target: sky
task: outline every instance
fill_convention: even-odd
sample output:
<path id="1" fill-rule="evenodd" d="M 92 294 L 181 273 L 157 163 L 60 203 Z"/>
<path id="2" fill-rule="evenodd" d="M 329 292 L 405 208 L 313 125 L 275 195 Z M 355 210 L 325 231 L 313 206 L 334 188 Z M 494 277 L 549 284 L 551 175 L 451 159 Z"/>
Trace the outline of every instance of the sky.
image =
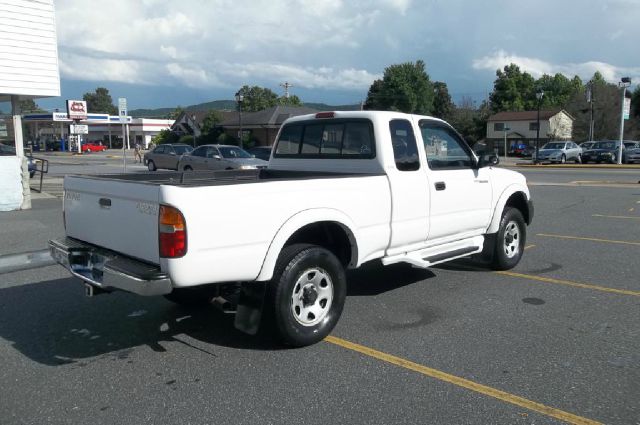
<path id="1" fill-rule="evenodd" d="M 293 84 L 290 93 L 298 95 L 304 102 L 321 102 L 333 105 L 358 103 L 364 100 L 371 82 L 382 77 L 385 68 L 394 64 L 424 60 L 431 81 L 445 81 L 454 100 L 458 103 L 464 96 L 480 102 L 491 92 L 496 70 L 512 62 L 535 77 L 560 72 L 569 77 L 577 75 L 586 81 L 598 70 L 612 83 L 627 75 L 640 83 L 640 0 L 487 0 L 483 1 L 459 0 L 118 0 L 82 2 L 75 0 L 55 0 L 62 94 L 59 99 L 42 99 L 37 102 L 45 108 L 63 107 L 63 99 L 76 99 L 100 86 L 107 87 L 116 103 L 118 97 L 127 97 L 129 109 L 185 106 L 213 100 L 233 99 L 235 92 L 244 85 L 267 87 L 279 94 L 283 94 L 282 82 Z"/>

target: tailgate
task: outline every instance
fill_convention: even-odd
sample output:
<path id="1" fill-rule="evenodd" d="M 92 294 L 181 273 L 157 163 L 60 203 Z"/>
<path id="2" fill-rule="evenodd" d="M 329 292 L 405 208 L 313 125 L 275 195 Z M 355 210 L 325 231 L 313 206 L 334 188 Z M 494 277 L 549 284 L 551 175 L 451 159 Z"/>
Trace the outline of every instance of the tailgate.
<path id="1" fill-rule="evenodd" d="M 153 263 L 159 263 L 158 240 L 158 203 L 160 186 L 132 181 L 114 180 L 94 177 L 66 176 L 64 182 L 65 195 L 64 203 L 66 234 L 71 237 L 133 257 Z"/>

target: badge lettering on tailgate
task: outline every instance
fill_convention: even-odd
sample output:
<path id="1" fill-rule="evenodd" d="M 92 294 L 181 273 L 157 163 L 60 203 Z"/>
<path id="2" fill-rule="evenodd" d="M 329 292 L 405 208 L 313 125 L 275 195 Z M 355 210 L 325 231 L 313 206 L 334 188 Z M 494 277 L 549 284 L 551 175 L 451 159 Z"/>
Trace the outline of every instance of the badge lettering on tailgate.
<path id="1" fill-rule="evenodd" d="M 67 190 L 64 193 L 64 199 L 68 201 L 76 201 L 80 200 L 80 193 Z"/>
<path id="2" fill-rule="evenodd" d="M 138 202 L 136 206 L 138 210 L 139 213 L 144 214 L 155 216 L 158 215 L 158 205 L 149 203 L 139 202 Z"/>

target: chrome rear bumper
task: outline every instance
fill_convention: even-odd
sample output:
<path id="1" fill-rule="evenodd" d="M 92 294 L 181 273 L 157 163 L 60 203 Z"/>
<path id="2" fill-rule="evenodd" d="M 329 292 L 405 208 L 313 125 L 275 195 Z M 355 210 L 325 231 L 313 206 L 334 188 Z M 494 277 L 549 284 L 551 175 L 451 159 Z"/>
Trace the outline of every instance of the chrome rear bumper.
<path id="1" fill-rule="evenodd" d="M 151 296 L 169 294 L 172 290 L 171 281 L 166 273 L 161 272 L 159 266 L 150 264 L 137 260 L 70 238 L 49 241 L 49 250 L 53 259 L 69 270 L 71 274 L 79 278 L 90 285 L 105 291 L 121 290 L 144 296 Z"/>

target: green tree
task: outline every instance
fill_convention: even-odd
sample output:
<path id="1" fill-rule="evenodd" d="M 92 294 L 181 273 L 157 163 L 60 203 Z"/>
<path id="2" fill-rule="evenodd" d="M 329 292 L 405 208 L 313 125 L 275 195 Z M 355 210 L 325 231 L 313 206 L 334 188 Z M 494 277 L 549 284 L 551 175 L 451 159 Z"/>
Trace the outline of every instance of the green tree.
<path id="1" fill-rule="evenodd" d="M 278 95 L 269 89 L 257 86 L 249 86 L 245 85 L 237 92 L 243 96 L 242 110 L 248 112 L 254 112 L 266 109 L 275 106 L 278 102 Z"/>
<path id="2" fill-rule="evenodd" d="M 40 112 L 44 111 L 36 104 L 36 102 L 32 99 L 25 99 L 19 101 L 19 105 L 21 113 Z"/>
<path id="3" fill-rule="evenodd" d="M 163 129 L 156 135 L 152 138 L 151 142 L 155 145 L 175 143 L 180 139 L 176 134 L 171 131 L 167 129 Z"/>
<path id="4" fill-rule="evenodd" d="M 640 118 L 640 85 L 638 85 L 632 93 L 631 102 L 631 115 L 636 118 Z"/>
<path id="5" fill-rule="evenodd" d="M 303 104 L 299 97 L 295 95 L 290 95 L 288 98 L 284 96 L 281 96 L 278 100 L 278 104 L 285 106 L 302 106 Z"/>
<path id="6" fill-rule="evenodd" d="M 444 119 L 449 119 L 451 116 L 455 107 L 451 99 L 446 83 L 437 81 L 433 83 L 434 91 L 435 96 L 433 102 L 433 110 L 432 112 L 433 116 Z"/>
<path id="7" fill-rule="evenodd" d="M 176 120 L 185 110 L 181 106 L 177 106 L 174 110 L 167 115 L 167 118 L 170 119 Z"/>
<path id="8" fill-rule="evenodd" d="M 390 110 L 400 111 L 408 113 L 428 114 L 432 111 L 434 95 L 433 86 L 425 69 L 425 64 L 421 59 L 414 63 L 410 62 L 390 66 L 385 69 L 382 80 L 376 80 L 370 87 L 365 104 L 365 109 Z"/>
<path id="9" fill-rule="evenodd" d="M 221 112 L 214 110 L 210 110 L 207 114 L 203 119 L 200 127 L 201 133 L 195 142 L 199 145 L 206 144 L 213 144 L 217 143 L 219 137 L 222 132 L 222 128 L 219 125 L 223 119 Z"/>
<path id="10" fill-rule="evenodd" d="M 512 64 L 505 66 L 503 70 L 497 70 L 496 74 L 497 78 L 494 82 L 494 89 L 490 96 L 490 108 L 495 113 L 503 111 L 519 111 L 535 109 L 537 105 L 535 94 L 535 81 L 533 77 L 526 72 L 522 72 L 518 66 L 512 63 Z"/>
<path id="11" fill-rule="evenodd" d="M 113 105 L 113 101 L 108 89 L 99 86 L 94 92 L 88 92 L 83 95 L 83 100 L 87 101 L 87 111 L 93 113 L 106 113 L 112 115 L 118 115 L 118 109 Z"/>

